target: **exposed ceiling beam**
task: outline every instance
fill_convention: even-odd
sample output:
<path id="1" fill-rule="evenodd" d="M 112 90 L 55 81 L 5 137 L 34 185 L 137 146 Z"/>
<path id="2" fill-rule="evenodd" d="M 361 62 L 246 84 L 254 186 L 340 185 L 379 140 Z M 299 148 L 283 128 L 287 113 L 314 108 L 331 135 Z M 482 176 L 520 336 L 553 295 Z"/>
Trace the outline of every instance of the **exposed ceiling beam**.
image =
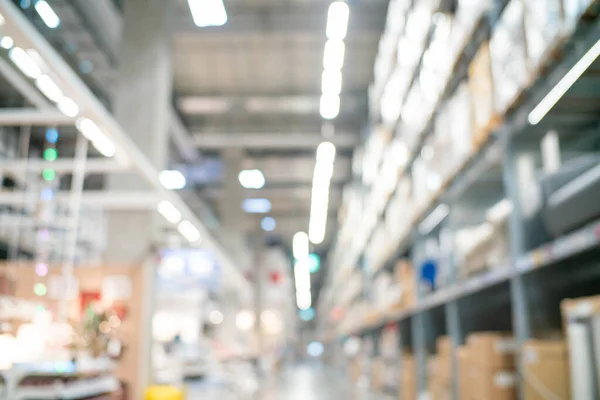
<path id="1" fill-rule="evenodd" d="M 48 110 L 53 108 L 43 95 L 31 84 L 31 82 L 13 68 L 6 59 L 0 57 L 0 72 L 9 83 L 32 105 L 38 108 Z"/>
<path id="2" fill-rule="evenodd" d="M 320 132 L 314 133 L 304 132 L 276 133 L 205 133 L 197 132 L 193 134 L 196 145 L 202 149 L 220 149 L 236 147 L 240 147 L 254 149 L 275 149 L 298 148 L 316 148 L 319 144 L 325 140 Z M 336 133 L 331 140 L 337 147 L 344 148 L 352 148 L 359 144 L 359 137 L 355 133 Z"/>
<path id="3" fill-rule="evenodd" d="M 4 109 L 0 109 L 0 126 L 72 126 L 75 122 L 75 118 L 68 117 L 58 111 L 46 110 L 41 110 L 30 108 L 6 108 Z"/>
<path id="4" fill-rule="evenodd" d="M 101 191 L 84 191 L 81 200 L 83 206 L 101 207 L 106 210 L 110 209 L 115 210 L 137 210 L 144 209 L 153 210 L 162 198 L 158 193 L 150 191 Z M 27 192 L 4 192 L 0 194 L 0 205 L 22 205 L 27 196 Z M 68 204 L 71 195 L 69 191 L 56 193 L 54 199 L 57 203 Z"/>

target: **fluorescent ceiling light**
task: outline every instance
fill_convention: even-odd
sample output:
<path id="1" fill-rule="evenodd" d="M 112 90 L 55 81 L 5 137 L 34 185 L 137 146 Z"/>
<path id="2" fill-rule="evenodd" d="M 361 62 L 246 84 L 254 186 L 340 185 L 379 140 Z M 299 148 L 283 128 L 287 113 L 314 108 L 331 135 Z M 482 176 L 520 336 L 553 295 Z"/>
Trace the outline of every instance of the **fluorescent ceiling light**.
<path id="1" fill-rule="evenodd" d="M 12 48 L 14 44 L 14 40 L 9 36 L 4 36 L 0 41 L 0 46 L 5 49 L 7 49 L 7 50 Z"/>
<path id="2" fill-rule="evenodd" d="M 425 218 L 418 228 L 420 235 L 427 235 L 437 227 L 449 214 L 449 209 L 448 205 L 444 204 L 440 204 Z"/>
<path id="3" fill-rule="evenodd" d="M 598 40 L 592 47 L 571 69 L 546 96 L 531 112 L 528 117 L 529 122 L 533 125 L 538 124 L 544 117 L 569 89 L 600 55 L 600 40 Z"/>
<path id="4" fill-rule="evenodd" d="M 253 327 L 255 323 L 255 318 L 254 313 L 248 310 L 242 310 L 237 314 L 236 319 L 236 326 L 242 331 L 250 331 Z"/>
<path id="5" fill-rule="evenodd" d="M 276 221 L 274 218 L 270 217 L 264 217 L 261 221 L 261 226 L 263 230 L 267 232 L 271 232 L 275 230 L 276 226 Z"/>
<path id="6" fill-rule="evenodd" d="M 331 120 L 337 117 L 339 113 L 340 109 L 340 97 L 337 95 L 332 95 L 322 94 L 320 101 L 320 113 L 323 118 Z"/>
<path id="7" fill-rule="evenodd" d="M 177 228 L 180 234 L 190 242 L 195 242 L 200 240 L 200 233 L 198 230 L 190 221 L 184 220 L 178 224 Z"/>
<path id="8" fill-rule="evenodd" d="M 1 13 L 0 15 L 0 26 L 6 25 L 5 24 L 6 21 L 3 15 Z"/>
<path id="9" fill-rule="evenodd" d="M 309 240 L 308 235 L 304 232 L 297 232 L 293 238 L 293 255 L 295 259 L 299 260 L 303 260 L 308 258 L 309 254 Z"/>
<path id="10" fill-rule="evenodd" d="M 322 76 L 322 93 L 329 95 L 338 95 L 341 93 L 342 85 L 342 74 L 341 70 L 324 70 Z"/>
<path id="11" fill-rule="evenodd" d="M 264 198 L 251 198 L 249 199 L 245 199 L 242 203 L 242 208 L 245 212 L 250 213 L 267 213 L 271 211 L 271 203 L 268 199 Z"/>
<path id="12" fill-rule="evenodd" d="M 514 207 L 512 202 L 510 199 L 504 198 L 493 206 L 488 209 L 486 213 L 486 219 L 492 223 L 496 224 L 506 220 L 513 211 Z"/>
<path id="13" fill-rule="evenodd" d="M 221 324 L 224 320 L 224 316 L 223 315 L 220 311 L 216 310 L 213 310 L 209 315 L 209 320 L 213 325 L 217 325 Z"/>
<path id="14" fill-rule="evenodd" d="M 113 157 L 116 153 L 116 149 L 113 143 L 106 136 L 102 135 L 101 137 L 93 141 L 92 140 L 92 144 L 97 151 L 101 154 L 106 157 Z"/>
<path id="15" fill-rule="evenodd" d="M 73 117 L 73 118 L 77 116 L 80 110 L 78 105 L 71 99 L 68 97 L 63 96 L 60 100 L 57 105 L 58 108 L 60 112 L 69 117 Z"/>
<path id="16" fill-rule="evenodd" d="M 91 120 L 87 118 L 83 117 L 76 120 L 76 127 L 82 135 L 92 142 L 99 140 L 104 136 L 102 132 L 98 126 Z"/>
<path id="17" fill-rule="evenodd" d="M 34 7 L 40 17 L 47 26 L 52 29 L 57 28 L 60 24 L 60 20 L 58 16 L 55 12 L 47 2 L 43 0 L 39 0 L 35 3 Z"/>
<path id="18" fill-rule="evenodd" d="M 265 180 L 264 176 L 261 171 L 257 169 L 251 170 L 243 170 L 239 173 L 238 177 L 239 181 L 244 188 L 249 189 L 258 189 L 262 188 L 265 184 Z"/>
<path id="19" fill-rule="evenodd" d="M 312 304 L 311 292 L 309 291 L 301 291 L 296 293 L 297 307 L 301 310 L 306 310 L 310 308 L 311 308 Z"/>
<path id="20" fill-rule="evenodd" d="M 346 37 L 350 11 L 347 3 L 340 1 L 335 1 L 330 6 L 328 12 L 326 35 L 329 39 L 343 39 Z"/>
<path id="21" fill-rule="evenodd" d="M 335 145 L 330 142 L 321 142 L 317 148 L 316 155 L 316 162 L 319 164 L 323 163 L 324 164 L 333 164 L 335 159 L 336 151 Z"/>
<path id="22" fill-rule="evenodd" d="M 218 26 L 224 25 L 228 19 L 224 4 L 222 0 L 188 0 L 188 4 L 194 21 L 195 25 L 199 27 Z"/>
<path id="23" fill-rule="evenodd" d="M 171 202 L 164 200 L 159 203 L 157 207 L 158 212 L 169 222 L 174 224 L 178 223 L 181 219 L 181 213 L 177 209 Z"/>
<path id="24" fill-rule="evenodd" d="M 41 74 L 40 68 L 37 64 L 29 55 L 26 51 L 19 47 L 13 47 L 9 52 L 9 57 L 11 60 L 22 72 L 24 74 L 30 78 L 37 79 Z"/>
<path id="25" fill-rule="evenodd" d="M 180 171 L 174 170 L 164 170 L 159 173 L 159 180 L 163 187 L 169 190 L 179 190 L 184 188 L 186 184 L 186 179 Z"/>
<path id="26" fill-rule="evenodd" d="M 56 84 L 48 75 L 42 74 L 36 79 L 35 83 L 38 89 L 50 100 L 55 103 L 57 103 L 63 98 L 63 94 L 61 89 Z"/>
<path id="27" fill-rule="evenodd" d="M 295 285 L 296 291 L 310 291 L 311 287 L 311 282 L 308 257 L 302 260 L 299 260 L 295 263 L 294 270 Z"/>
<path id="28" fill-rule="evenodd" d="M 345 50 L 345 45 L 342 39 L 330 39 L 325 43 L 324 53 L 323 66 L 325 70 L 341 70 L 344 64 Z"/>

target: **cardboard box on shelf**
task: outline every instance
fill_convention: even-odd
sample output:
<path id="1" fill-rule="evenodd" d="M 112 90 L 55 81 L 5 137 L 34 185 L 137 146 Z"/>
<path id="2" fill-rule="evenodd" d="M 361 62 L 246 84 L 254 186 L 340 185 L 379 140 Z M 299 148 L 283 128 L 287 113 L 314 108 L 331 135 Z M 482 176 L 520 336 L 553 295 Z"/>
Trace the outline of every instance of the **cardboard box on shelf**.
<path id="1" fill-rule="evenodd" d="M 593 399 L 598 390 L 597 386 L 600 381 L 599 371 L 600 359 L 600 296 L 594 296 L 576 299 L 566 299 L 562 301 L 561 306 L 568 346 L 571 395 L 570 399 L 577 400 Z"/>
<path id="2" fill-rule="evenodd" d="M 516 387 L 516 372 L 508 370 L 500 370 L 484 368 L 480 368 L 475 364 L 471 364 L 470 369 L 470 379 L 468 383 L 470 386 L 470 397 L 467 399 L 480 400 L 517 400 Z"/>
<path id="3" fill-rule="evenodd" d="M 570 398 L 569 380 L 568 359 L 567 347 L 565 341 L 553 341 L 529 340 L 523 346 L 524 382 L 524 400 L 545 400 L 549 398 L 560 400 L 566 400 Z"/>
<path id="4" fill-rule="evenodd" d="M 477 332 L 469 335 L 467 339 L 467 344 L 471 352 L 471 362 L 482 369 L 493 370 L 503 369 L 510 370 L 514 369 L 515 361 L 516 343 L 514 339 L 510 334 L 494 332 Z"/>
<path id="5" fill-rule="evenodd" d="M 472 388 L 471 367 L 472 366 L 470 356 L 470 352 L 467 346 L 462 346 L 457 349 L 456 353 L 458 368 L 458 383 L 459 399 L 464 400 L 470 400 L 471 392 Z"/>
<path id="6" fill-rule="evenodd" d="M 494 89 L 491 68 L 491 63 L 489 43 L 485 42 L 481 46 L 469 67 L 469 86 L 473 132 L 473 143 L 476 148 L 486 142 L 489 135 L 494 128 L 498 124 L 494 96 Z"/>
<path id="7" fill-rule="evenodd" d="M 416 399 L 417 395 L 416 378 L 416 363 L 414 357 L 410 354 L 405 353 L 403 356 L 401 369 L 400 374 L 400 386 L 399 390 L 402 399 Z"/>
<path id="8" fill-rule="evenodd" d="M 453 346 L 451 338 L 447 336 L 443 336 L 438 338 L 436 346 L 438 353 L 438 379 L 440 383 L 447 387 L 451 386 L 452 378 L 452 353 Z"/>
<path id="9" fill-rule="evenodd" d="M 380 358 L 377 358 L 372 361 L 371 366 L 371 386 L 375 391 L 379 391 L 383 390 L 384 385 L 385 373 L 385 364 L 384 360 Z"/>

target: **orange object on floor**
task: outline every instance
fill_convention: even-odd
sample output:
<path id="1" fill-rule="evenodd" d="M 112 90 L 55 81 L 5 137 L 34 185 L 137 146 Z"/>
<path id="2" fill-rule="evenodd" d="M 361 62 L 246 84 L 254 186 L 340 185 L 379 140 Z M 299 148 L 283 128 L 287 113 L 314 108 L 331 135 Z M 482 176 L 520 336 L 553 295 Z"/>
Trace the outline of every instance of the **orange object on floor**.
<path id="1" fill-rule="evenodd" d="M 144 400 L 183 400 L 184 398 L 183 391 L 174 387 L 170 386 L 152 386 L 146 389 Z"/>

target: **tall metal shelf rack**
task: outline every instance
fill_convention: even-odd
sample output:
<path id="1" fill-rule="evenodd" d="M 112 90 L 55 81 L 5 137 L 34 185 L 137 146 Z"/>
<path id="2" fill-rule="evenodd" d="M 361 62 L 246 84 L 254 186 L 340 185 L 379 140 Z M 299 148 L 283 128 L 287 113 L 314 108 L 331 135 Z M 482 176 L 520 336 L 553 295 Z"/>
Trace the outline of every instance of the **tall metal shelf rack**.
<path id="1" fill-rule="evenodd" d="M 597 59 L 549 112 L 539 124 L 531 125 L 527 116 L 589 50 L 600 46 L 600 18 L 596 18 L 599 2 L 595 2 L 571 36 L 557 47 L 553 60 L 530 84 L 515 107 L 508 113 L 486 143 L 472 156 L 417 215 L 410 230 L 397 244 L 382 268 L 389 266 L 401 255 L 411 257 L 414 265 L 420 263 L 419 250 L 430 233 L 421 234 L 417 226 L 438 206 L 445 203 L 449 208 L 448 216 L 434 229 L 456 229 L 465 213 L 457 211 L 463 206 L 476 214 L 481 207 L 477 202 L 490 202 L 477 195 L 484 190 L 497 194 L 498 200 L 505 196 L 512 201 L 513 209 L 508 221 L 510 257 L 507 264 L 468 278 L 458 278 L 452 255 L 446 257 L 452 273 L 448 284 L 430 293 L 418 293 L 416 305 L 403 310 L 385 314 L 375 322 L 335 333 L 336 340 L 353 335 L 377 339 L 386 325 L 397 324 L 401 333 L 399 347 L 411 351 L 415 357 L 417 369 L 417 390 L 424 391 L 427 387 L 427 358 L 432 351 L 436 338 L 446 334 L 451 338 L 454 349 L 464 344 L 467 334 L 477 330 L 506 330 L 512 332 L 519 345 L 532 338 L 540 338 L 544 330 L 561 329 L 559 301 L 564 298 L 600 294 L 600 221 L 591 221 L 585 226 L 556 238 L 536 236 L 532 222 L 525 220 L 521 208 L 516 162 L 520 154 L 538 152 L 540 137 L 550 130 L 556 130 L 567 152 L 600 151 L 600 63 Z M 485 38 L 485 28 L 479 26 L 474 32 L 440 99 L 444 99 L 465 75 L 474 52 Z M 492 11 L 488 14 L 487 29 L 494 24 L 507 1 L 496 0 Z M 363 270 L 366 239 L 349 264 Z M 425 128 L 408 165 L 402 173 L 406 175 L 430 128 Z M 459 398 L 456 373 L 458 360 L 453 356 L 453 397 Z M 372 274 L 363 273 L 363 297 L 368 297 Z M 518 392 L 524 390 L 521 379 L 517 384 Z M 396 363 L 401 367 L 403 350 Z M 336 286 L 335 274 L 330 285 Z M 382 223 L 382 216 L 378 215 L 378 223 Z M 433 115 L 426 126 L 433 123 Z"/>

